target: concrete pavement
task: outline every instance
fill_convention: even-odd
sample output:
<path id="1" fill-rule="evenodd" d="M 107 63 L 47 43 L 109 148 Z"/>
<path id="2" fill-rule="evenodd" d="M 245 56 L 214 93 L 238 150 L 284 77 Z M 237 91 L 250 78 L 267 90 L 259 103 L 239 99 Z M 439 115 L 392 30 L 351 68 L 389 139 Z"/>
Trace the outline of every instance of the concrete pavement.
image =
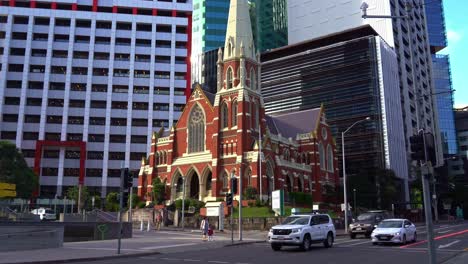
<path id="1" fill-rule="evenodd" d="M 134 236 L 130 239 L 122 239 L 121 255 L 117 255 L 117 240 L 109 240 L 65 243 L 62 248 L 5 252 L 0 252 L 0 264 L 11 263 L 60 263 L 80 261 L 95 261 L 101 259 L 112 259 L 122 257 L 138 257 L 162 253 L 171 253 L 197 251 L 207 249 L 214 249 L 232 245 L 230 232 L 216 233 L 214 237 L 215 241 L 206 242 L 202 241 L 200 231 L 184 230 L 166 230 L 156 231 L 152 230 L 148 232 L 134 231 Z M 265 241 L 266 233 L 257 231 L 245 231 L 243 234 L 243 241 L 238 241 L 238 236 L 236 232 L 234 235 L 234 244 L 245 244 Z"/>

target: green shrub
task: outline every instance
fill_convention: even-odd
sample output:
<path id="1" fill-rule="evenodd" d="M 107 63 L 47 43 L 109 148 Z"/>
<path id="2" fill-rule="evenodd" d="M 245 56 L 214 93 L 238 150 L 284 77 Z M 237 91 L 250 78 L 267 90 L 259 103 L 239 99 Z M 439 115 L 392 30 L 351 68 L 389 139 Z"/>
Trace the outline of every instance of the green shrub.
<path id="1" fill-rule="evenodd" d="M 264 202 L 263 202 L 259 199 L 258 198 L 255 202 L 255 206 L 258 207 L 263 207 L 264 206 Z"/>
<path id="2" fill-rule="evenodd" d="M 141 208 L 145 208 L 146 204 L 147 203 L 143 201 L 139 201 L 136 206 L 141 209 Z"/>
<path id="3" fill-rule="evenodd" d="M 257 195 L 257 191 L 256 188 L 252 187 L 247 187 L 245 191 L 245 199 L 250 200 L 251 200 L 255 199 Z"/>

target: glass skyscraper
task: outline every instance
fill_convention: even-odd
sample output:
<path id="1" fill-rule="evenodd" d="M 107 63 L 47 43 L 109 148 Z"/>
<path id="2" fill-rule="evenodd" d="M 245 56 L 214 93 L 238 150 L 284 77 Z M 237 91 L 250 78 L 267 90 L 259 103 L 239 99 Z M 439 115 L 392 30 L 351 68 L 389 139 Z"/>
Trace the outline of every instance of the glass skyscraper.
<path id="1" fill-rule="evenodd" d="M 443 0 L 429 1 L 425 6 L 425 10 L 427 19 L 427 27 L 429 38 L 429 43 L 432 56 L 433 77 L 434 81 L 434 88 L 437 104 L 438 120 L 444 157 L 457 154 L 457 144 L 453 106 L 453 98 L 449 56 L 440 54 L 438 52 L 444 49 L 447 45 L 445 22 L 443 6 Z"/>

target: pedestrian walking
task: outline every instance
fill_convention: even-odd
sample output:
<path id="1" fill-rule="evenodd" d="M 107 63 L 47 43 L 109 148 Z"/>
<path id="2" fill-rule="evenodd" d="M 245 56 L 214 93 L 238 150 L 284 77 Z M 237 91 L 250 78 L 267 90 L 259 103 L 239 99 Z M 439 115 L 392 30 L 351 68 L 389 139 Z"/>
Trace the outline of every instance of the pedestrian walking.
<path id="1" fill-rule="evenodd" d="M 156 228 L 159 232 L 161 226 L 162 218 L 161 214 L 159 211 L 156 216 Z"/>
<path id="2" fill-rule="evenodd" d="M 209 224 L 208 220 L 205 216 L 201 222 L 200 228 L 202 232 L 202 239 L 203 241 L 207 241 L 207 236 L 208 234 Z"/>
<path id="3" fill-rule="evenodd" d="M 214 231 L 213 227 L 214 226 L 210 225 L 208 231 L 208 241 L 214 241 L 213 237 Z"/>

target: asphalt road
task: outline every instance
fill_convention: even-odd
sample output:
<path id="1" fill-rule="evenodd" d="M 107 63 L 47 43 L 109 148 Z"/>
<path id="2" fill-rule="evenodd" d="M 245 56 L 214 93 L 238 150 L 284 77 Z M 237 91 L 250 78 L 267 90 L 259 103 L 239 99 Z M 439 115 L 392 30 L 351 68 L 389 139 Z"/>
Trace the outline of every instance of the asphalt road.
<path id="1" fill-rule="evenodd" d="M 407 263 L 415 264 L 419 263 L 424 264 L 429 263 L 427 250 L 426 229 L 422 225 L 418 230 L 418 242 L 403 246 L 399 245 L 385 246 L 373 246 L 369 239 L 362 238 L 352 239 L 345 237 L 338 237 L 333 248 L 327 249 L 320 244 L 314 245 L 310 251 L 303 252 L 295 248 L 285 248 L 278 252 L 272 251 L 268 243 L 259 243 L 220 248 L 213 250 L 208 249 L 192 251 L 188 247 L 186 252 L 170 253 L 139 257 L 135 259 L 125 258 L 93 262 L 94 264 L 125 263 L 136 260 L 139 264 L 154 263 L 194 263 L 245 264 L 269 264 L 294 262 L 295 263 L 330 263 L 371 263 L 375 264 L 394 263 L 402 264 Z M 468 254 L 468 223 L 438 225 L 434 226 L 438 263 L 444 263 L 459 254 Z M 217 243 L 215 241 L 205 243 Z"/>

